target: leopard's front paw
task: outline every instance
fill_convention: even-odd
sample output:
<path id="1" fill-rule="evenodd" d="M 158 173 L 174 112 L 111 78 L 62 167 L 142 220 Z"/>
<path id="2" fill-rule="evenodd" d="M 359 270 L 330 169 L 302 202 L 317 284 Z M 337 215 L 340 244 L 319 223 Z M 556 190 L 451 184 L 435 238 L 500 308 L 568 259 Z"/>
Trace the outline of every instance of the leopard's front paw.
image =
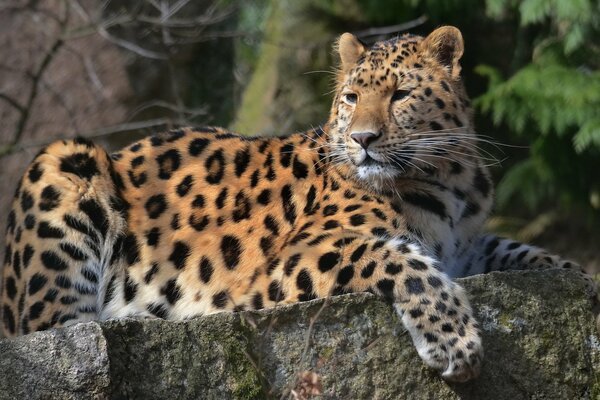
<path id="1" fill-rule="evenodd" d="M 449 304 L 438 301 L 433 308 L 425 309 L 417 308 L 406 310 L 402 315 L 403 322 L 411 335 L 418 353 L 427 365 L 440 371 L 443 379 L 454 382 L 465 382 L 479 376 L 484 355 L 479 327 L 473 317 L 472 310 L 463 296 L 463 292 L 459 289 L 456 293 L 453 302 Z M 464 300 L 457 300 L 460 296 Z"/>
<path id="2" fill-rule="evenodd" d="M 448 381 L 457 382 L 465 382 L 478 377 L 480 373 L 484 354 L 480 336 L 477 331 L 472 340 L 465 342 L 458 341 L 456 345 L 447 350 L 446 356 L 449 361 L 447 368 L 442 373 L 442 377 Z"/>
<path id="3" fill-rule="evenodd" d="M 416 348 L 420 356 L 426 364 L 435 369 L 441 371 L 441 376 L 446 380 L 454 382 L 465 382 L 479 376 L 483 359 L 483 348 L 480 336 L 478 331 L 475 330 L 469 334 L 467 332 L 463 338 L 457 335 L 439 335 L 429 332 L 424 332 L 424 340 L 415 341 Z M 432 340 L 437 336 L 437 340 Z"/>

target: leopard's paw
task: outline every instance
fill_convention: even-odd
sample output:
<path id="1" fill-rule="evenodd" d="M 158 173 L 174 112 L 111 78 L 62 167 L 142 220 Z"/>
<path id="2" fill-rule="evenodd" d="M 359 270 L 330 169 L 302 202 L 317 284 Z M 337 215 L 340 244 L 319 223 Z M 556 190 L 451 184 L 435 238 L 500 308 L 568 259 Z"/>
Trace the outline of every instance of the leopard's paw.
<path id="1" fill-rule="evenodd" d="M 443 379 L 454 382 L 464 382 L 478 377 L 480 373 L 484 354 L 479 326 L 473 317 L 473 313 L 461 288 L 455 286 L 453 301 L 445 304 L 441 301 L 433 302 L 434 307 L 427 309 L 421 307 L 407 310 L 401 314 L 403 323 L 410 333 L 418 353 L 427 365 L 440 371 Z"/>
<path id="2" fill-rule="evenodd" d="M 424 333 L 425 340 L 414 341 L 418 352 L 425 363 L 431 367 L 440 371 L 443 379 L 453 382 L 466 382 L 479 376 L 484 355 L 482 343 L 479 333 L 475 330 L 472 334 L 466 334 L 465 337 L 453 336 L 438 337 L 438 341 L 429 341 L 436 335 L 429 332 Z"/>
<path id="3" fill-rule="evenodd" d="M 481 339 L 478 334 L 474 341 L 460 342 L 448 351 L 447 356 L 449 360 L 448 366 L 442 373 L 442 377 L 448 381 L 457 382 L 465 382 L 478 377 L 480 375 L 484 354 Z"/>

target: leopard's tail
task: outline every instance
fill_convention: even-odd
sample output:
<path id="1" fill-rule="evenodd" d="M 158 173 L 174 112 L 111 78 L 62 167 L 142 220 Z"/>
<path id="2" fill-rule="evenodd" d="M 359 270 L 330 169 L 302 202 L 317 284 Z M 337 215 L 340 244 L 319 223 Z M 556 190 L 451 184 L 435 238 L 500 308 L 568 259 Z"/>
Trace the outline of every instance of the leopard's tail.
<path id="1" fill-rule="evenodd" d="M 126 207 L 119 193 L 122 183 L 119 176 L 114 173 L 111 159 L 104 149 L 85 139 L 78 139 L 54 142 L 36 156 L 19 183 L 8 218 L 2 287 L 1 330 L 6 337 L 96 319 L 102 301 L 107 269 L 113 254 L 113 249 L 125 226 Z"/>

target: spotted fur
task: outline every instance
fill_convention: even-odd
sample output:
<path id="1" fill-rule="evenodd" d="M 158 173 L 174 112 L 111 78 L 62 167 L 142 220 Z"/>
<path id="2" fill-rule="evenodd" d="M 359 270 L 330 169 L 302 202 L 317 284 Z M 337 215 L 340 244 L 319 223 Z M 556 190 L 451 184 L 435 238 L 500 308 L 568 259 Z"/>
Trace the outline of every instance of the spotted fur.
<path id="1" fill-rule="evenodd" d="M 483 353 L 479 329 L 464 290 L 450 278 L 494 270 L 535 266 L 567 266 L 567 262 L 531 247 L 479 233 L 491 207 L 493 190 L 486 167 L 481 163 L 472 126 L 470 105 L 459 76 L 462 39 L 457 29 L 444 26 L 425 38 L 410 35 L 378 43 L 367 49 L 353 36 L 345 33 L 338 42 L 341 62 L 330 119 L 323 129 L 274 138 L 239 136 L 218 128 L 182 129 L 144 139 L 110 156 L 103 149 L 84 139 L 52 143 L 34 159 L 21 181 L 9 216 L 2 299 L 2 330 L 9 336 L 91 320 L 133 316 L 181 319 L 217 312 L 257 309 L 364 290 L 388 298 L 398 310 L 423 360 L 449 380 L 464 381 L 479 375 Z"/>

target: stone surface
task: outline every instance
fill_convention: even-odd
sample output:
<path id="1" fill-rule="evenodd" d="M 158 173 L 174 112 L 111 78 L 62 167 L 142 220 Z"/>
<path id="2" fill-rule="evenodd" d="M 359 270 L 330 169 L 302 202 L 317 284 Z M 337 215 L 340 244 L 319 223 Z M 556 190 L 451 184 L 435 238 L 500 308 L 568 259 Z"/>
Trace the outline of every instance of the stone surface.
<path id="1" fill-rule="evenodd" d="M 324 399 L 398 399 L 594 399 L 600 397 L 600 343 L 595 327 L 591 301 L 584 295 L 582 282 L 575 274 L 563 271 L 495 273 L 461 280 L 470 294 L 483 328 L 486 356 L 481 377 L 467 384 L 448 384 L 423 365 L 391 306 L 373 296 L 365 294 L 349 295 L 257 312 L 223 313 L 181 322 L 157 320 L 127 320 L 81 324 L 70 328 L 37 333 L 23 337 L 0 341 L 0 399 L 70 399 L 139 398 L 150 399 L 183 398 L 224 399 L 279 398 L 298 386 L 298 373 L 311 370 L 320 377 Z"/>
<path id="2" fill-rule="evenodd" d="M 78 398 L 101 399 L 106 398 L 110 382 L 109 375 L 109 360 L 107 350 L 107 342 L 99 325 L 94 323 L 76 325 L 71 328 L 35 333 L 15 339 L 4 339 L 0 341 L 0 399 L 73 399 Z"/>

